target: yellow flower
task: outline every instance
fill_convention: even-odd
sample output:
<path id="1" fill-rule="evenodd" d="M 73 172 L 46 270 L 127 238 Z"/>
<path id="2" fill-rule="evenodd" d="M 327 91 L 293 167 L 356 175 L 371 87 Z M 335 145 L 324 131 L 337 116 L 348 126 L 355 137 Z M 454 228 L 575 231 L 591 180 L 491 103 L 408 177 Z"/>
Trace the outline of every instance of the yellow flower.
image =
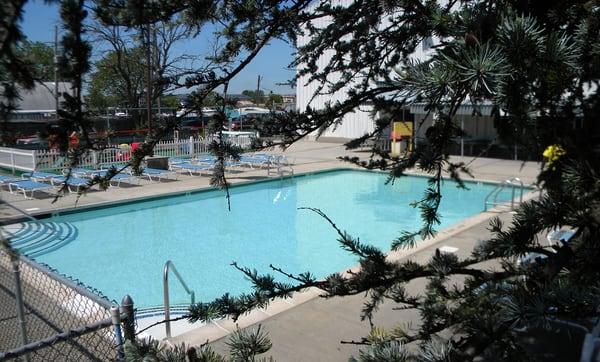
<path id="1" fill-rule="evenodd" d="M 555 162 L 561 157 L 566 154 L 566 151 L 559 145 L 554 144 L 556 145 L 551 145 L 547 147 L 545 151 L 544 150 L 543 155 L 548 161 L 548 166 L 550 166 Z"/>

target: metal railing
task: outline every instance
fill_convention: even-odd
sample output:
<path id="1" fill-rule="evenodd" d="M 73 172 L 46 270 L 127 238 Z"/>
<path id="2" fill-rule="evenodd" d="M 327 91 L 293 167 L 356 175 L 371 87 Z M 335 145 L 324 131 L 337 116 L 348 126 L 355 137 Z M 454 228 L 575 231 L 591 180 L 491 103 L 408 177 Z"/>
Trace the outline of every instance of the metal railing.
<path id="1" fill-rule="evenodd" d="M 191 304 L 195 304 L 195 292 L 189 288 L 177 270 L 175 266 L 171 260 L 168 260 L 165 264 L 163 272 L 163 286 L 164 308 L 164 312 L 166 336 L 167 338 L 171 338 L 170 313 L 170 307 L 169 284 L 169 271 L 172 271 L 175 276 L 176 276 L 180 283 L 191 298 Z"/>
<path id="2" fill-rule="evenodd" d="M 518 178 L 514 177 L 515 178 L 508 179 L 504 181 L 500 184 L 495 187 L 486 197 L 484 201 L 484 211 L 487 211 L 488 206 L 494 206 L 505 203 L 503 202 L 498 202 L 498 197 L 507 187 L 511 187 L 511 193 L 510 206 L 511 210 L 514 210 L 515 200 L 515 192 L 518 187 L 519 193 L 519 203 L 523 202 L 524 185 L 522 181 Z"/>

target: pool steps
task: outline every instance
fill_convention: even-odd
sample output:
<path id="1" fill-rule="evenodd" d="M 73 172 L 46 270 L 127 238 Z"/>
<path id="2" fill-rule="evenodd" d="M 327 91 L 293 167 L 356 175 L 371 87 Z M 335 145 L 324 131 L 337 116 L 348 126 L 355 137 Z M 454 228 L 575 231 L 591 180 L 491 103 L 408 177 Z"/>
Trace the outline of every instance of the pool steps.
<path id="1" fill-rule="evenodd" d="M 3 226 L 3 231 L 7 234 L 12 246 L 22 254 L 32 258 L 40 256 L 58 249 L 66 245 L 75 239 L 78 234 L 77 228 L 73 224 L 66 222 L 22 222 Z"/>

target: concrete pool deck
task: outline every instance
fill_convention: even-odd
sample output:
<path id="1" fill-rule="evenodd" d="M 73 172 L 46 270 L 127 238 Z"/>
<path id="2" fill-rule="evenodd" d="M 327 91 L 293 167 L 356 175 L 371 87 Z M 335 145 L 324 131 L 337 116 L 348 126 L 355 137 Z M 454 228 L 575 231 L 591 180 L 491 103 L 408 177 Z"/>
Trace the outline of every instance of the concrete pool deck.
<path id="1" fill-rule="evenodd" d="M 35 199 L 25 200 L 22 194 L 10 194 L 5 186 L 1 192 L 0 197 L 17 207 L 33 215 L 44 214 L 89 206 L 110 204 L 135 199 L 174 193 L 181 193 L 210 187 L 210 176 L 192 176 L 180 174 L 178 181 L 168 181 L 158 182 L 143 180 L 137 185 L 118 187 L 111 187 L 108 191 L 93 190 L 78 199 L 76 194 L 70 194 L 60 198 L 52 204 L 53 197 L 42 193 L 36 193 Z M 284 152 L 294 163 L 294 170 L 295 174 L 344 167 L 356 167 L 350 164 L 336 159 L 341 156 L 356 156 L 362 159 L 368 158 L 369 152 L 350 151 L 345 150 L 342 144 L 310 141 L 299 141 Z M 533 183 L 539 170 L 539 163 L 483 158 L 473 160 L 466 156 L 463 161 L 468 163 L 475 178 L 479 180 L 502 181 L 510 177 L 519 177 L 526 184 Z M 233 184 L 253 181 L 268 178 L 277 178 L 277 175 L 268 176 L 266 170 L 252 170 L 248 169 L 241 172 L 230 172 L 226 174 L 228 180 Z M 16 212 L 0 204 L 0 219 L 4 219 L 16 214 Z M 270 152 L 282 153 L 278 148 Z M 460 157 L 453 157 L 453 161 L 460 161 Z M 469 179 L 469 175 L 464 175 L 465 180 Z"/>
<path id="2" fill-rule="evenodd" d="M 277 360 L 346 360 L 352 354 L 356 354 L 358 349 L 355 345 L 339 344 L 340 340 L 357 340 L 368 334 L 369 324 L 360 321 L 359 314 L 364 300 L 361 296 L 326 300 L 318 298 L 319 291 L 310 291 L 297 295 L 293 300 L 279 301 L 268 310 L 256 311 L 241 320 L 238 325 L 242 328 L 259 321 L 270 334 L 274 348 L 266 355 L 272 355 Z M 44 214 L 89 206 L 117 203 L 134 199 L 190 191 L 209 187 L 209 176 L 186 176 L 182 175 L 178 181 L 160 182 L 143 181 L 141 186 L 112 188 L 107 191 L 93 191 L 81 197 L 76 204 L 76 195 L 69 195 L 52 204 L 52 198 L 26 200 L 20 195 L 12 195 L 4 190 L 1 196 L 16 206 L 35 215 Z M 436 238 L 421 244 L 418 250 L 410 250 L 411 258 L 420 261 L 428 259 L 436 248 L 443 246 L 454 248 L 460 257 L 466 255 L 478 241 L 486 237 L 489 217 L 497 215 L 504 219 L 510 219 L 510 213 L 483 213 L 440 232 Z M 296 174 L 352 166 L 335 158 L 346 155 L 367 158 L 370 153 L 346 151 L 341 144 L 301 141 L 289 148 L 284 154 L 295 160 L 294 169 Z M 471 162 L 470 169 L 477 180 L 501 181 L 511 177 L 519 177 L 526 184 L 534 183 L 540 164 L 515 161 L 480 158 L 475 160 L 465 157 L 464 162 Z M 214 341 L 213 346 L 220 351 L 226 350 L 223 339 L 218 339 L 234 330 L 236 325 L 230 321 L 220 321 L 216 324 L 184 333 L 172 339 L 174 343 L 202 344 L 209 340 Z M 392 310 L 390 305 L 385 304 L 376 316 L 376 323 L 387 328 L 400 320 L 418 321 L 416 313 L 407 311 L 399 312 Z M 267 178 L 267 170 L 249 170 L 239 173 L 228 173 L 228 180 L 234 184 Z M 10 217 L 15 212 L 0 205 L 0 218 Z M 408 252 L 404 252 L 394 257 L 400 258 Z M 452 160 L 461 160 L 458 156 Z"/>

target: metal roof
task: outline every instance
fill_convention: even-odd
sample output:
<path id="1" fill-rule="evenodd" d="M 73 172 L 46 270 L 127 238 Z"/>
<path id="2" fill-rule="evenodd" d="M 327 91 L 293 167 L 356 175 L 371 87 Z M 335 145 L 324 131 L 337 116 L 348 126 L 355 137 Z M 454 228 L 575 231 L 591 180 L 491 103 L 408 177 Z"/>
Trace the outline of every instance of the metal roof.
<path id="1" fill-rule="evenodd" d="M 19 113 L 48 112 L 48 110 L 55 111 L 55 103 L 54 92 L 55 82 L 44 82 L 42 83 L 37 83 L 33 89 L 29 90 L 20 89 L 20 95 L 21 99 L 17 101 L 17 108 Z M 72 94 L 71 85 L 69 82 L 58 82 L 58 89 L 60 94 L 65 93 Z M 60 103 L 64 100 L 62 96 L 59 99 Z"/>

